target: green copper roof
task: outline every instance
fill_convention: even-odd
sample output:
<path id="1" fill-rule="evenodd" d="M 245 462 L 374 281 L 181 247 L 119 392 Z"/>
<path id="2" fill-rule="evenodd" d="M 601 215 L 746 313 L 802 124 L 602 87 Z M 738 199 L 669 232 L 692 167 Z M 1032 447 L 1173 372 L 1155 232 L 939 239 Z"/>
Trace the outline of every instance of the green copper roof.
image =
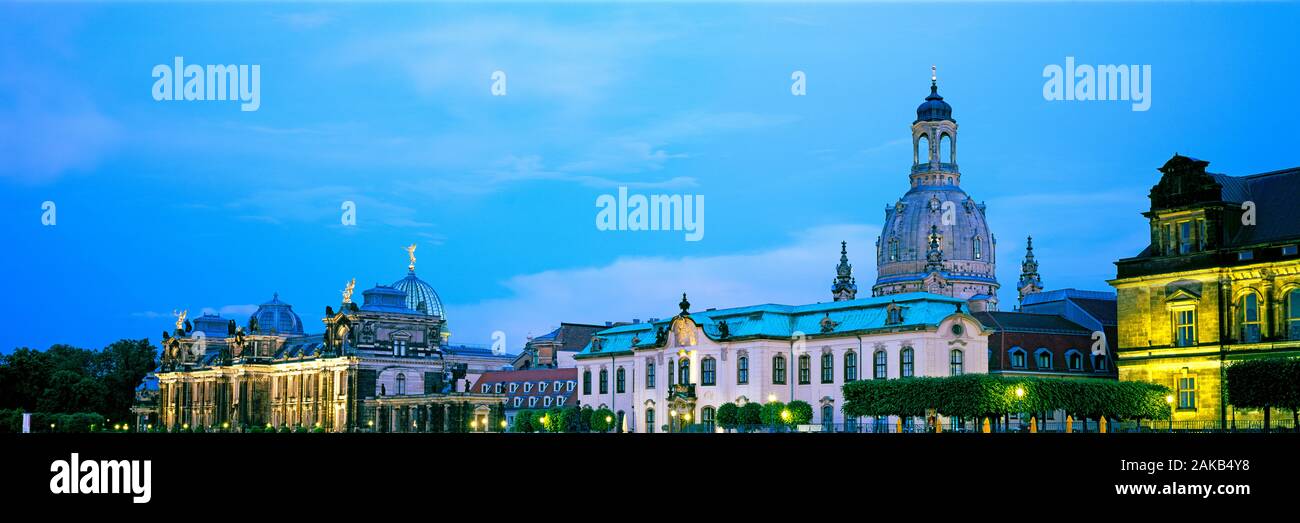
<path id="1" fill-rule="evenodd" d="M 728 340 L 756 339 L 791 339 L 798 330 L 810 337 L 851 335 L 876 330 L 904 330 L 934 328 L 945 318 L 959 310 L 968 314 L 964 300 L 947 296 L 918 292 L 835 302 L 793 306 L 776 304 L 767 304 L 690 313 L 690 317 L 702 327 L 706 337 L 716 341 L 722 339 L 719 324 L 725 320 L 729 331 Z M 656 346 L 656 329 L 669 327 L 674 318 L 668 318 L 660 321 L 617 326 L 597 332 L 601 347 L 597 352 L 589 342 L 575 357 L 608 356 Z M 902 323 L 886 325 L 887 308 L 893 302 L 902 308 Z M 823 333 L 822 322 L 827 317 L 835 324 L 831 331 Z"/>

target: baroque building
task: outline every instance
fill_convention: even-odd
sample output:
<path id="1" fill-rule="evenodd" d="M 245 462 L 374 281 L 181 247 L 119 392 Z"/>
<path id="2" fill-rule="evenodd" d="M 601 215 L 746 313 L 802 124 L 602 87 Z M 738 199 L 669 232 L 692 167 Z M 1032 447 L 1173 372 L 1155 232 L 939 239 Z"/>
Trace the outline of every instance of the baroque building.
<path id="1" fill-rule="evenodd" d="M 715 429 L 717 407 L 729 403 L 805 400 L 814 408 L 813 425 L 823 431 L 893 431 L 896 425 L 908 430 L 925 423 L 918 419 L 881 418 L 872 420 L 843 417 L 842 385 L 853 380 L 984 373 L 987 368 L 987 330 L 967 311 L 965 300 L 927 293 L 912 293 L 794 306 L 770 304 L 692 312 L 684 294 L 678 314 L 668 319 L 622 325 L 600 331 L 576 357 L 580 404 L 616 411 L 619 431 L 643 433 Z"/>
<path id="2" fill-rule="evenodd" d="M 413 247 L 407 276 L 390 286 L 378 285 L 363 292 L 362 304 L 351 301 L 355 282 L 349 283 L 337 308 L 325 306 L 322 334 L 306 334 L 301 317 L 277 295 L 255 311 L 245 325 L 208 314 L 191 323 L 180 314 L 174 330 L 163 332 L 161 367 L 155 372 L 157 391 L 153 401 L 138 412 L 155 418 L 138 420 L 139 426 L 158 424 L 165 428 L 245 429 L 250 427 L 319 429 L 334 432 L 364 430 L 391 432 L 489 430 L 503 420 L 502 396 L 473 393 L 468 386 L 482 373 L 508 367 L 511 358 L 484 350 L 449 345 L 444 308 L 432 287 L 415 276 Z"/>
<path id="3" fill-rule="evenodd" d="M 938 93 L 936 76 L 932 75 L 931 92 L 916 110 L 917 117 L 912 125 L 913 161 L 909 177 L 910 189 L 892 205 L 886 207 L 884 225 L 877 241 L 877 279 L 872 288 L 873 296 L 918 292 L 926 292 L 970 300 L 973 310 L 997 310 L 999 284 L 995 276 L 996 240 L 986 225 L 984 204 L 976 202 L 960 188 L 961 174 L 957 162 L 958 125 L 952 115 L 952 107 Z"/>
<path id="4" fill-rule="evenodd" d="M 1160 383 L 1173 389 L 1172 406 L 1175 421 L 1208 423 L 1226 427 L 1236 420 L 1259 420 L 1261 413 L 1233 410 L 1222 386 L 1226 366 L 1245 359 L 1300 356 L 1300 218 L 1295 202 L 1300 200 L 1300 167 L 1244 176 L 1230 176 L 1207 171 L 1208 162 L 1176 154 L 1160 168 L 1160 180 L 1150 191 L 1150 209 L 1143 214 L 1149 222 L 1150 242 L 1137 256 L 1116 261 L 1117 277 L 1109 282 L 1117 290 L 1119 318 L 1117 361 L 1120 379 Z"/>

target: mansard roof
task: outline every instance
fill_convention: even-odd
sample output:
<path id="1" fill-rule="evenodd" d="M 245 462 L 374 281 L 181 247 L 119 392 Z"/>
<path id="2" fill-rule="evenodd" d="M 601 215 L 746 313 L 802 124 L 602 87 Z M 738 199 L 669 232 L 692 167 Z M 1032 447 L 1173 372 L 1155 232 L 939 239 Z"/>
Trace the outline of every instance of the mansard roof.
<path id="1" fill-rule="evenodd" d="M 791 339 L 795 332 L 803 332 L 810 338 L 825 336 L 844 336 L 873 331 L 925 329 L 935 327 L 945 318 L 959 310 L 966 313 L 965 300 L 936 294 L 917 292 L 833 302 L 799 305 L 764 304 L 742 307 L 691 312 L 688 316 L 701 326 L 706 336 L 713 340 L 762 339 Z M 599 349 L 594 350 L 589 342 L 576 357 L 613 354 L 657 346 L 656 329 L 670 327 L 674 317 L 658 321 L 617 326 L 596 333 L 601 341 Z M 887 324 L 887 310 L 892 303 L 903 308 L 903 323 Z M 822 325 L 828 317 L 834 328 L 824 332 Z M 729 335 L 723 338 L 720 324 L 725 321 Z"/>

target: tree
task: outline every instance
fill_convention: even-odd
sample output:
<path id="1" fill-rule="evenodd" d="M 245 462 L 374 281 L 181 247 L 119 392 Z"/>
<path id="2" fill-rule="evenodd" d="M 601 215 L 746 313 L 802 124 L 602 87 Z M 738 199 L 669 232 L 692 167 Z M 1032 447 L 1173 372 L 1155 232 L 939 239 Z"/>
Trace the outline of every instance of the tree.
<path id="1" fill-rule="evenodd" d="M 594 432 L 606 432 L 613 428 L 614 424 L 614 414 L 610 409 L 601 407 L 593 412 L 591 418 L 591 427 Z"/>
<path id="2" fill-rule="evenodd" d="M 773 427 L 784 426 L 785 422 L 781 414 L 785 411 L 786 407 L 784 403 L 777 401 L 772 401 L 762 405 L 761 410 L 761 423 L 766 426 Z"/>
<path id="3" fill-rule="evenodd" d="M 533 424 L 533 411 L 529 410 L 519 410 L 514 417 L 514 424 L 511 430 L 518 433 L 530 433 L 534 432 L 535 428 Z"/>
<path id="4" fill-rule="evenodd" d="M 580 410 L 579 417 L 580 422 L 579 427 L 579 432 L 588 432 L 592 431 L 591 422 L 594 410 L 588 405 L 584 405 Z"/>
<path id="5" fill-rule="evenodd" d="M 790 419 L 785 422 L 792 427 L 811 423 L 813 412 L 812 406 L 808 403 L 801 400 L 795 400 L 787 404 L 786 408 L 790 413 Z"/>
<path id="6" fill-rule="evenodd" d="M 580 431 L 581 419 L 581 411 L 577 407 L 571 406 L 560 409 L 559 420 L 559 427 L 562 432 L 571 433 L 576 433 Z"/>
<path id="7" fill-rule="evenodd" d="M 1298 418 L 1297 410 L 1300 409 L 1300 384 L 1292 380 L 1300 375 L 1300 360 L 1292 358 L 1263 358 L 1236 362 L 1229 365 L 1226 371 L 1228 401 L 1237 408 L 1262 409 L 1264 414 L 1264 430 L 1268 432 L 1271 419 L 1271 409 L 1282 408 L 1292 411 L 1293 420 Z"/>
<path id="8" fill-rule="evenodd" d="M 762 424 L 762 413 L 763 407 L 758 403 L 752 402 L 748 402 L 739 409 L 738 423 L 742 430 L 749 430 Z"/>
<path id="9" fill-rule="evenodd" d="M 735 403 L 727 402 L 718 407 L 716 415 L 717 417 L 717 425 L 728 431 L 735 429 L 740 423 L 740 409 Z"/>

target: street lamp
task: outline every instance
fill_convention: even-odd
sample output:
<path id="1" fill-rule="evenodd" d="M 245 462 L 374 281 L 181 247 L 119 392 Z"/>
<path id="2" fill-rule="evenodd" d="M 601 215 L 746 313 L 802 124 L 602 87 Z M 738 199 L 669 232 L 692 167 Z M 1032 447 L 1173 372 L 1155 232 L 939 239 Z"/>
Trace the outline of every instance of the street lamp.
<path id="1" fill-rule="evenodd" d="M 773 393 L 769 393 L 767 399 L 769 403 L 776 402 L 777 400 L 777 396 Z"/>
<path id="2" fill-rule="evenodd" d="M 780 415 L 781 418 L 784 423 L 789 424 L 792 418 L 792 412 L 788 409 L 783 409 Z"/>

